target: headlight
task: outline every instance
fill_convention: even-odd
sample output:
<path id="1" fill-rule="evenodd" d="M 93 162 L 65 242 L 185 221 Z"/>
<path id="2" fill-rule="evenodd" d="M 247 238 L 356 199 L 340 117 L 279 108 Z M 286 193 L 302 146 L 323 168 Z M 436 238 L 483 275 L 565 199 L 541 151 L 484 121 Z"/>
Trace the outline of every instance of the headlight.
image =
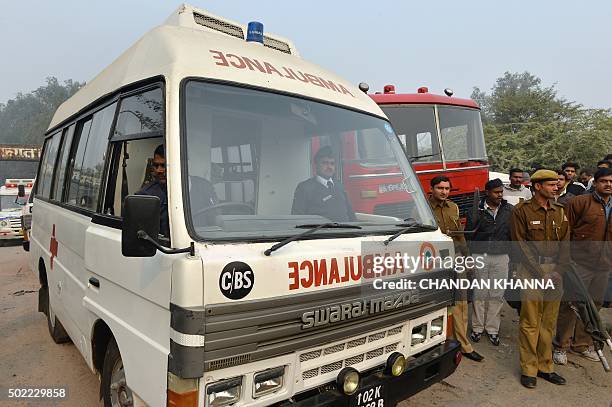
<path id="1" fill-rule="evenodd" d="M 422 324 L 412 329 L 411 341 L 411 345 L 414 346 L 419 344 L 425 341 L 427 334 L 427 324 Z"/>
<path id="2" fill-rule="evenodd" d="M 226 406 L 239 401 L 241 395 L 242 377 L 238 377 L 232 379 L 226 380 L 209 385 L 206 390 L 208 406 L 213 407 Z"/>
<path id="3" fill-rule="evenodd" d="M 430 337 L 432 338 L 442 334 L 443 332 L 444 317 L 442 316 L 441 316 L 437 318 L 433 320 L 432 320 L 431 324 L 430 333 Z"/>
<path id="4" fill-rule="evenodd" d="M 257 398 L 267 394 L 273 393 L 282 388 L 285 370 L 284 366 L 279 367 L 260 372 L 254 375 L 253 397 Z"/>
<path id="5" fill-rule="evenodd" d="M 387 360 L 386 369 L 388 374 L 390 374 L 393 376 L 400 376 L 404 371 L 406 367 L 406 359 L 402 354 L 398 352 L 393 352 Z"/>
<path id="6" fill-rule="evenodd" d="M 0 227 L 8 227 L 9 225 L 8 221 L 3 219 L 4 220 L 0 220 Z"/>
<path id="7" fill-rule="evenodd" d="M 356 392 L 359 386 L 360 379 L 358 371 L 350 367 L 348 367 L 341 370 L 337 377 L 337 385 L 340 391 L 347 395 L 351 395 Z"/>

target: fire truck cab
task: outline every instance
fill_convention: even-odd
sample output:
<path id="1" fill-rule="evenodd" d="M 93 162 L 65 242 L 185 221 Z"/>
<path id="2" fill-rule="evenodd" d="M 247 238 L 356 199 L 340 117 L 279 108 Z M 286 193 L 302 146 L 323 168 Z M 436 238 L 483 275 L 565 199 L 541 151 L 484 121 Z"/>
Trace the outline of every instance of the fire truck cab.
<path id="1" fill-rule="evenodd" d="M 417 93 L 407 94 L 396 93 L 394 85 L 386 85 L 382 93 L 371 94 L 370 97 L 378 104 L 388 117 L 396 133 L 399 137 L 425 191 L 430 191 L 430 180 L 441 174 L 450 178 L 452 186 L 450 198 L 458 205 L 462 216 L 472 206 L 475 188 L 482 190 L 488 179 L 488 162 L 479 106 L 474 100 L 453 97 L 453 92 L 449 89 L 445 89 L 445 95 L 430 94 L 427 87 L 418 88 Z"/>

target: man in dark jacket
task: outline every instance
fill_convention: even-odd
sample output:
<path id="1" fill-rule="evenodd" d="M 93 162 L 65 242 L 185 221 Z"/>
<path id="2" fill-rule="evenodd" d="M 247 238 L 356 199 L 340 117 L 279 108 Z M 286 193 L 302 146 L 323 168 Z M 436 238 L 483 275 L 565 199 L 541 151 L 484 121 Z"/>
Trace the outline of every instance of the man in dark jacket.
<path id="1" fill-rule="evenodd" d="M 577 170 L 581 168 L 577 163 L 567 162 L 562 165 L 562 171 L 564 172 L 566 180 L 566 186 L 565 188 L 567 192 L 572 194 L 576 196 L 583 194 L 586 190 L 585 186 L 580 183 L 575 181 L 575 178 L 577 174 Z"/>
<path id="2" fill-rule="evenodd" d="M 479 341 L 483 332 L 487 333 L 490 341 L 494 346 L 499 346 L 500 313 L 503 305 L 504 289 L 494 288 L 494 281 L 499 279 L 504 280 L 508 278 L 508 250 L 511 239 L 510 230 L 510 220 L 513 206 L 503 199 L 504 188 L 501 179 L 495 179 L 487 182 L 485 186 L 486 197 L 480 203 L 476 217 L 469 210 L 466 229 L 476 231 L 467 235 L 473 257 L 483 256 L 485 260 L 485 267 L 481 269 L 476 269 L 475 278 L 490 282 L 491 289 L 474 289 L 472 328 L 471 340 L 475 342 Z"/>
<path id="3" fill-rule="evenodd" d="M 604 295 L 608 282 L 608 276 L 612 266 L 612 169 L 602 168 L 595 173 L 594 178 L 595 191 L 590 194 L 581 195 L 572 199 L 568 206 L 567 215 L 571 229 L 572 248 L 571 253 L 572 259 L 576 264 L 576 271 L 598 307 L 602 305 Z M 554 342 L 555 348 L 553 355 L 554 362 L 558 364 L 567 364 L 566 351 L 570 350 L 586 359 L 598 363 L 599 359 L 593 348 L 592 338 L 584 331 L 584 325 L 579 321 L 567 302 L 563 302 L 560 307 L 557 323 L 557 330 Z M 568 300 L 571 300 L 572 287 L 567 287 Z"/>
<path id="4" fill-rule="evenodd" d="M 356 217 L 351 205 L 350 201 L 341 182 L 333 178 L 336 172 L 336 160 L 333 151 L 330 146 L 325 146 L 318 151 L 314 158 L 316 169 L 316 175 L 300 183 L 295 190 L 292 210 L 292 214 L 298 214 L 319 215 L 333 221 L 337 222 L 356 221 Z"/>

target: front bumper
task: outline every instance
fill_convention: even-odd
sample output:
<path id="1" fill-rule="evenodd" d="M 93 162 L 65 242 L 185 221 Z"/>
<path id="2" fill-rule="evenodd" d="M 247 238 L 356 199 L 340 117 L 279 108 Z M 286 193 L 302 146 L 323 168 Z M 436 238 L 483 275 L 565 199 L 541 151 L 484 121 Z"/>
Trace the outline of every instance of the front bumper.
<path id="1" fill-rule="evenodd" d="M 9 239 L 22 239 L 23 237 L 21 231 L 18 231 L 10 229 L 1 229 L 0 232 L 0 240 Z"/>
<path id="2" fill-rule="evenodd" d="M 447 341 L 430 349 L 414 359 L 409 360 L 405 371 L 401 376 L 395 377 L 385 374 L 379 369 L 361 377 L 360 388 L 364 388 L 381 384 L 385 386 L 385 407 L 393 406 L 402 401 L 451 375 L 456 370 L 457 366 L 455 362 L 457 353 L 460 352 L 460 344 L 454 340 Z M 327 406 L 339 407 L 350 406 L 351 398 L 341 393 L 337 390 L 329 390 L 294 402 L 288 401 L 277 404 L 283 407 L 304 407 Z"/>

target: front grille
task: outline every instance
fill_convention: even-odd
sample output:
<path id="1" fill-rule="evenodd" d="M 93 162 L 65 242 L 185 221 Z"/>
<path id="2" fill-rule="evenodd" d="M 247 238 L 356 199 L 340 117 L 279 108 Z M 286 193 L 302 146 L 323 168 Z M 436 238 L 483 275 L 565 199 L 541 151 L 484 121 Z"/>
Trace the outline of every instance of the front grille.
<path id="1" fill-rule="evenodd" d="M 472 208 L 473 204 L 474 194 L 472 193 L 462 194 L 454 195 L 449 197 L 454 203 L 458 205 L 460 214 L 460 217 L 465 217 L 468 211 Z"/>
<path id="2" fill-rule="evenodd" d="M 321 374 L 325 374 L 336 371 L 341 369 L 343 365 L 343 361 L 338 361 L 333 363 L 325 365 L 321 367 Z"/>
<path id="3" fill-rule="evenodd" d="M 300 355 L 300 362 L 304 362 L 309 360 L 317 358 L 321 356 L 321 350 L 316 350 L 316 351 L 305 353 Z"/>
<path id="4" fill-rule="evenodd" d="M 327 355 L 339 352 L 345 349 L 345 344 L 340 344 L 338 345 L 337 345 L 330 347 L 324 349 L 324 354 Z"/>
<path id="5" fill-rule="evenodd" d="M 349 342 L 348 341 L 347 348 L 352 348 L 358 346 L 360 346 L 366 343 L 366 337 L 362 337 L 364 338 L 360 338 Z"/>
<path id="6" fill-rule="evenodd" d="M 400 203 L 379 204 L 374 207 L 374 214 L 376 215 L 389 216 L 404 219 L 411 217 L 411 214 L 414 207 L 414 204 L 410 202 L 398 202 Z"/>
<path id="7" fill-rule="evenodd" d="M 222 32 L 226 34 L 237 38 L 244 39 L 244 32 L 242 27 L 234 25 L 212 17 L 194 12 L 193 14 L 195 22 L 198 24 L 217 31 Z"/>
<path id="8" fill-rule="evenodd" d="M 393 338 L 393 342 L 389 344 L 389 337 L 395 336 L 402 332 L 403 325 L 400 325 L 379 331 L 373 332 L 366 336 L 355 339 L 351 339 L 335 345 L 308 351 L 303 353 L 299 357 L 303 371 L 302 376 L 303 380 L 313 379 L 319 376 L 333 373 L 336 374 L 344 367 L 353 366 L 365 362 L 370 364 L 375 363 L 384 363 L 384 359 L 378 360 L 374 360 L 397 350 L 400 345 L 401 337 Z M 345 351 L 345 354 L 339 356 L 342 360 L 336 360 L 330 363 L 328 355 Z M 316 367 L 318 357 L 322 360 L 318 363 L 329 362 L 312 369 L 313 363 Z"/>
<path id="9" fill-rule="evenodd" d="M 249 362 L 252 356 L 248 355 L 241 355 L 237 356 L 209 362 L 208 369 L 211 370 L 221 369 L 233 366 L 244 364 Z"/>
<path id="10" fill-rule="evenodd" d="M 408 331 L 401 329 L 403 322 L 420 317 L 450 304 L 452 300 L 452 290 L 424 290 L 419 304 L 306 329 L 303 328 L 302 316 L 306 312 L 333 305 L 377 298 L 381 295 L 370 285 L 345 288 L 272 299 L 265 301 L 247 301 L 240 303 L 207 305 L 201 312 L 204 316 L 204 332 L 207 337 L 204 352 L 204 370 L 208 371 L 249 362 L 253 362 L 296 352 L 300 366 L 299 378 L 304 371 L 316 368 L 328 363 L 356 356 L 401 341 Z M 413 279 L 418 283 L 423 278 L 450 279 L 452 270 L 436 270 L 427 275 L 417 276 Z M 363 365 L 377 363 L 378 358 L 360 363 L 359 368 Z M 368 342 L 368 338 L 377 339 L 383 331 L 388 331 L 382 339 Z"/>
<path id="11" fill-rule="evenodd" d="M 19 218 L 10 218 L 9 221 L 9 225 L 13 232 L 21 232 L 21 219 Z"/>
<path id="12" fill-rule="evenodd" d="M 350 366 L 354 365 L 363 361 L 364 359 L 364 355 L 359 355 L 354 357 L 348 358 L 345 360 L 345 364 L 347 367 Z"/>

